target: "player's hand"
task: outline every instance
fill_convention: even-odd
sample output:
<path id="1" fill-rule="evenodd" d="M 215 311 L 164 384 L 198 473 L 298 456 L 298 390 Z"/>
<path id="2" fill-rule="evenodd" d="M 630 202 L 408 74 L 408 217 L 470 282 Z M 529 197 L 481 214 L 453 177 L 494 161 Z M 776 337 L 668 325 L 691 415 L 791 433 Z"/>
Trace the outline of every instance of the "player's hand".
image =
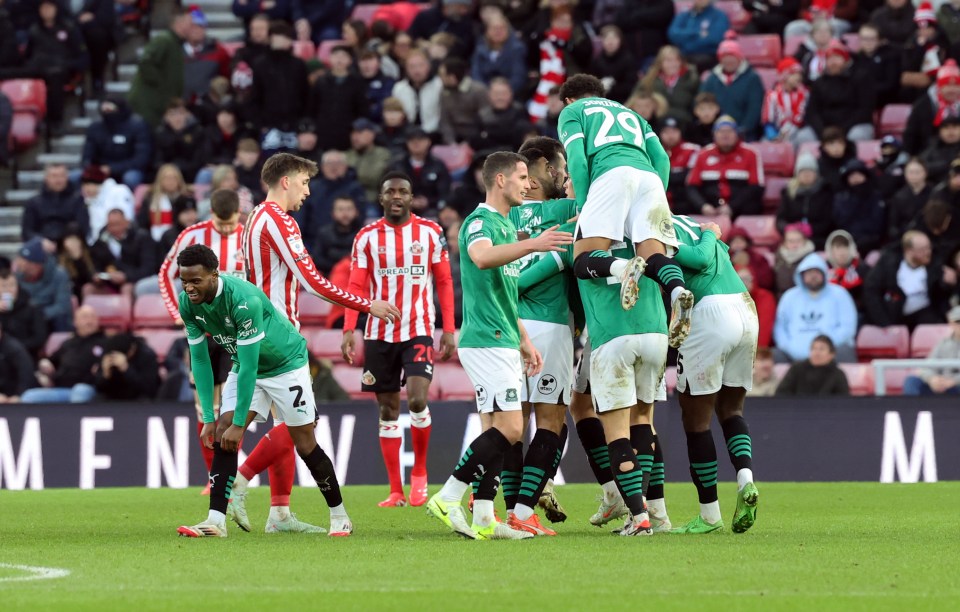
<path id="1" fill-rule="evenodd" d="M 709 231 L 714 233 L 718 239 L 722 237 L 722 231 L 719 225 L 713 222 L 709 222 L 705 223 L 701 223 L 700 226 L 701 230 L 705 231 Z"/>
<path id="2" fill-rule="evenodd" d="M 440 342 L 440 360 L 445 362 L 451 358 L 456 348 L 456 344 L 453 333 L 446 333 L 446 332 L 441 335 Z"/>
<path id="3" fill-rule="evenodd" d="M 533 376 L 541 371 L 543 364 L 542 356 L 527 338 L 521 341 L 520 348 L 525 370 L 527 376 Z"/>
<path id="4" fill-rule="evenodd" d="M 341 344 L 341 351 L 343 359 L 349 364 L 354 364 L 355 344 L 355 338 L 353 330 L 345 330 L 343 336 Z"/>
<path id="5" fill-rule="evenodd" d="M 231 424 L 223 434 L 221 438 L 221 446 L 224 451 L 231 452 L 237 452 L 245 429 L 232 424 Z"/>
<path id="6" fill-rule="evenodd" d="M 382 300 L 373 300 L 371 303 L 370 314 L 375 317 L 390 322 L 399 322 L 401 317 L 401 311 L 395 306 Z"/>
<path id="7" fill-rule="evenodd" d="M 213 440 L 216 428 L 216 423 L 204 423 L 200 433 L 200 440 L 204 447 L 213 450 Z"/>
<path id="8" fill-rule="evenodd" d="M 558 231 L 559 225 L 555 225 L 529 241 L 533 245 L 535 252 L 564 251 L 564 246 L 574 243 L 573 236 L 570 232 Z"/>

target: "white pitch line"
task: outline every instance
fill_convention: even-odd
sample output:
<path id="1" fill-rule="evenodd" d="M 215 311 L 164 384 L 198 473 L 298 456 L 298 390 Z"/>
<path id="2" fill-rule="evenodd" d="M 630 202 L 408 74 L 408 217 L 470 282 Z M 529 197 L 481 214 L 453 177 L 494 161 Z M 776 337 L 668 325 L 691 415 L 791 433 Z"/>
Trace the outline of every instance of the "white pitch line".
<path id="1" fill-rule="evenodd" d="M 65 569 L 0 563 L 0 569 L 8 569 L 26 572 L 30 575 L 21 576 L 0 577 L 0 583 L 11 582 L 22 582 L 27 581 L 60 578 L 70 575 L 70 570 Z"/>

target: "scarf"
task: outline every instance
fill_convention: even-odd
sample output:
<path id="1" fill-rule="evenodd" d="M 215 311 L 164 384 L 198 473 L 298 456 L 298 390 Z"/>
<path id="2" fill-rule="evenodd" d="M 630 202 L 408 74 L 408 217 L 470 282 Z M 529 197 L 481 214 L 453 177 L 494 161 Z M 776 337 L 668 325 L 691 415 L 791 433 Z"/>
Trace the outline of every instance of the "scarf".
<path id="1" fill-rule="evenodd" d="M 814 251 L 814 245 L 811 240 L 807 240 L 802 247 L 794 251 L 788 250 L 781 245 L 776 252 L 783 261 L 790 265 L 796 264 L 806 256 Z"/>
<path id="2" fill-rule="evenodd" d="M 809 90 L 801 84 L 797 89 L 791 92 L 785 90 L 782 84 L 778 83 L 774 88 L 767 93 L 765 103 L 762 110 L 763 114 L 762 123 L 767 124 L 772 124 L 781 129 L 788 124 L 800 128 L 804 122 L 804 117 L 809 97 Z"/>
<path id="3" fill-rule="evenodd" d="M 956 116 L 960 115 L 960 100 L 950 103 L 943 98 L 938 87 L 936 89 L 936 103 L 937 107 L 933 123 L 934 127 L 938 127 L 946 116 Z"/>
<path id="4" fill-rule="evenodd" d="M 833 267 L 829 269 L 828 276 L 828 282 L 839 285 L 849 290 L 859 287 L 863 284 L 863 279 L 859 274 L 857 270 L 859 263 L 859 258 L 854 258 L 847 267 Z"/>
<path id="5" fill-rule="evenodd" d="M 540 56 L 540 80 L 527 108 L 531 121 L 536 124 L 547 116 L 547 101 L 550 90 L 563 84 L 566 78 L 566 70 L 564 60 L 564 49 L 571 36 L 571 30 L 561 30 L 553 28 L 546 31 L 543 41 L 539 44 Z"/>

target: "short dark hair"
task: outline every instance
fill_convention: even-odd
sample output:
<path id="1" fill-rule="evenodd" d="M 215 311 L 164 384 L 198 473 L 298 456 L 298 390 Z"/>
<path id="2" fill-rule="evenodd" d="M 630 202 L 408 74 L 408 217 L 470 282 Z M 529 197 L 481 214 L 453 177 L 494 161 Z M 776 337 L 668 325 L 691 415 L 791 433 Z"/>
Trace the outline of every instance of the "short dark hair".
<path id="1" fill-rule="evenodd" d="M 177 258 L 177 263 L 180 268 L 198 265 L 202 266 L 206 271 L 211 272 L 217 271 L 219 267 L 219 262 L 215 253 L 208 247 L 202 244 L 193 244 L 181 251 Z"/>
<path id="2" fill-rule="evenodd" d="M 389 171 L 383 175 L 379 183 L 378 192 L 381 192 L 386 182 L 390 180 L 397 179 L 403 180 L 412 186 L 412 181 L 410 177 L 405 173 L 401 171 Z"/>
<path id="3" fill-rule="evenodd" d="M 524 156 L 520 154 L 507 151 L 499 151 L 490 154 L 486 159 L 483 165 L 482 172 L 483 182 L 487 192 L 494 186 L 496 177 L 499 174 L 511 175 L 519 162 L 528 163 L 528 159 Z"/>
<path id="4" fill-rule="evenodd" d="M 456 77 L 460 81 L 464 79 L 469 68 L 467 62 L 462 58 L 454 56 L 450 56 L 442 61 L 441 66 L 447 73 Z"/>
<path id="5" fill-rule="evenodd" d="M 840 128 L 836 126 L 828 126 L 823 129 L 821 140 L 823 143 L 835 141 L 846 141 L 846 137 L 844 131 Z"/>
<path id="6" fill-rule="evenodd" d="M 352 49 L 346 45 L 341 44 L 333 46 L 331 50 L 331 54 L 339 52 L 345 53 L 352 58 L 353 56 Z"/>
<path id="7" fill-rule="evenodd" d="M 542 151 L 549 164 L 565 157 L 565 151 L 563 145 L 559 140 L 545 136 L 535 136 L 526 140 L 521 146 L 518 152 L 523 155 L 527 155 L 527 148 L 533 148 Z"/>
<path id="8" fill-rule="evenodd" d="M 938 197 L 930 200 L 922 209 L 921 214 L 925 225 L 930 229 L 940 229 L 946 222 L 948 218 L 952 215 L 951 206 L 948 202 Z"/>
<path id="9" fill-rule="evenodd" d="M 603 97 L 606 92 L 604 85 L 597 77 L 588 74 L 582 73 L 570 77 L 560 88 L 559 95 L 562 100 L 570 99 L 577 100 L 582 98 L 595 97 Z"/>
<path id="10" fill-rule="evenodd" d="M 235 191 L 227 189 L 218 189 L 212 193 L 210 197 L 211 203 L 211 211 L 217 218 L 225 220 L 229 219 L 239 211 L 239 199 L 238 195 Z"/>
<path id="11" fill-rule="evenodd" d="M 830 337 L 824 334 L 820 334 L 812 340 L 811 345 L 816 342 L 821 342 L 826 344 L 831 354 L 835 354 L 836 352 L 835 344 Z"/>
<path id="12" fill-rule="evenodd" d="M 282 177 L 287 176 L 301 172 L 308 174 L 311 178 L 317 175 L 318 171 L 318 167 L 317 163 L 311 160 L 288 153 L 277 153 L 266 160 L 261 171 L 261 180 L 269 187 L 275 187 Z"/>

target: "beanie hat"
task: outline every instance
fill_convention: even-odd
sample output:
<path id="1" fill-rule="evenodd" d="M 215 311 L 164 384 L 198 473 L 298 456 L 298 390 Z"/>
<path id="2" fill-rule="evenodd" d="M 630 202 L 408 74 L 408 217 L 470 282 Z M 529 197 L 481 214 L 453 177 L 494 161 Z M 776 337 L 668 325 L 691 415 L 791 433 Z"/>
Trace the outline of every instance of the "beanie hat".
<path id="1" fill-rule="evenodd" d="M 798 174 L 802 170 L 809 170 L 818 171 L 819 169 L 818 162 L 815 156 L 808 151 L 803 151 L 798 157 L 795 164 L 795 174 Z"/>
<path id="2" fill-rule="evenodd" d="M 725 36 L 725 40 L 718 45 L 717 54 L 718 59 L 726 55 L 731 55 L 742 60 L 744 57 L 742 50 L 739 44 L 736 40 L 736 34 L 730 30 Z"/>
<path id="3" fill-rule="evenodd" d="M 925 23 L 931 25 L 937 22 L 936 16 L 932 3 L 924 1 L 918 5 L 913 18 L 914 22 L 918 24 Z"/>
<path id="4" fill-rule="evenodd" d="M 784 76 L 788 74 L 802 72 L 802 66 L 798 60 L 792 56 L 788 56 L 779 61 L 776 68 L 778 76 Z"/>
<path id="5" fill-rule="evenodd" d="M 938 88 L 950 85 L 960 85 L 960 68 L 954 60 L 951 59 L 946 61 L 942 67 L 938 70 L 937 75 L 936 84 Z"/>
<path id="6" fill-rule="evenodd" d="M 836 39 L 832 39 L 825 50 L 826 57 L 833 55 L 840 55 L 846 60 L 850 60 L 850 55 L 849 51 L 843 43 Z"/>

